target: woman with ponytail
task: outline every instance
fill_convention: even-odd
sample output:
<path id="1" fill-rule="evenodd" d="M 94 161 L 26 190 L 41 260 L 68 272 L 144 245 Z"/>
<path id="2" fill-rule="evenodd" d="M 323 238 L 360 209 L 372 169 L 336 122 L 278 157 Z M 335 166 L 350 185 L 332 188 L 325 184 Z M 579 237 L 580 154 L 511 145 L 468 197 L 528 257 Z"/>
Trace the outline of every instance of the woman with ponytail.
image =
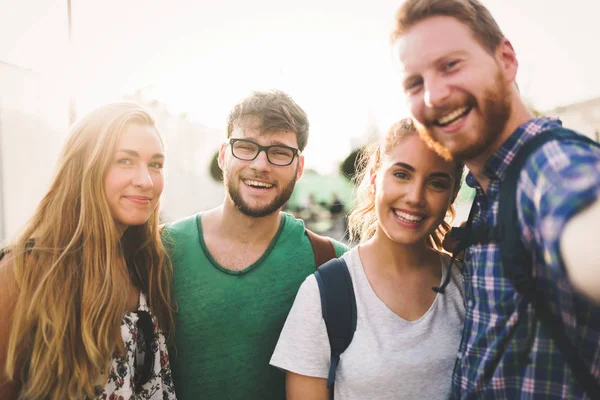
<path id="1" fill-rule="evenodd" d="M 364 155 L 359 168 L 357 201 L 349 218 L 350 238 L 360 243 L 342 257 L 348 268 L 356 301 L 356 330 L 351 342 L 338 360 L 333 389 L 327 386 L 331 352 L 327 329 L 323 318 L 318 284 L 314 275 L 309 276 L 300 288 L 270 363 L 286 371 L 287 400 L 328 400 L 333 394 L 336 399 L 447 399 L 450 394 L 452 372 L 460 342 L 465 310 L 462 278 L 459 268 L 452 268 L 452 259 L 442 252 L 441 244 L 454 214 L 452 204 L 459 190 L 463 167 L 459 163 L 442 159 L 429 149 L 416 132 L 411 120 L 405 119 L 395 124 L 380 142 L 375 144 Z"/>

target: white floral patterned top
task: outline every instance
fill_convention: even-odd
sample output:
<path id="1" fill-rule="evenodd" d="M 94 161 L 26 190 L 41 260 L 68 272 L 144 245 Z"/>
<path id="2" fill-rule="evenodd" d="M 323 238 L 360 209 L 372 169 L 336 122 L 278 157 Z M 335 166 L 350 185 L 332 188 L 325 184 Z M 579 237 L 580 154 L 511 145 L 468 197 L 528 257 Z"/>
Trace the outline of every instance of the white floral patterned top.
<path id="1" fill-rule="evenodd" d="M 121 335 L 125 345 L 125 355 L 112 358 L 108 376 L 108 383 L 103 387 L 98 385 L 95 400 L 138 400 L 169 400 L 176 399 L 169 362 L 169 358 L 163 333 L 159 328 L 157 320 L 151 313 L 147 304 L 145 295 L 141 293 L 139 302 L 138 311 L 127 314 L 124 318 L 121 327 Z M 148 344 L 142 332 L 151 331 L 151 340 Z M 147 330 L 142 329 L 145 324 Z"/>

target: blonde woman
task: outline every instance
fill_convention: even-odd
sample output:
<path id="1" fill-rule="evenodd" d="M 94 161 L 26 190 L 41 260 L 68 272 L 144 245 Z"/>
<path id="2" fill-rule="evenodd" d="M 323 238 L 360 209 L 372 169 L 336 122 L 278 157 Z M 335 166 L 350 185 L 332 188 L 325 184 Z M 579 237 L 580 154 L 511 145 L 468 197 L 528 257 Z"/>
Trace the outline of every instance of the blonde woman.
<path id="1" fill-rule="evenodd" d="M 0 267 L 0 399 L 175 399 L 164 333 L 173 331 L 173 305 L 171 301 L 172 272 L 161 241 L 159 229 L 159 201 L 163 187 L 164 146 L 153 119 L 144 109 L 133 103 L 117 103 L 101 107 L 91 112 L 74 125 L 60 158 L 58 170 L 49 190 L 19 237 L 5 249 Z"/>
<path id="2" fill-rule="evenodd" d="M 357 203 L 349 218 L 350 237 L 361 243 L 342 257 L 348 267 L 356 301 L 356 330 L 350 344 L 340 357 L 335 376 L 334 393 L 336 399 L 447 399 L 450 393 L 452 371 L 458 351 L 465 311 L 462 278 L 458 268 L 451 267 L 450 257 L 440 251 L 443 237 L 449 228 L 446 218 L 453 218 L 452 204 L 460 187 L 462 166 L 439 157 L 421 141 L 410 120 L 403 120 L 393 126 L 384 138 L 364 157 Z M 270 363 L 286 371 L 287 400 L 327 400 L 332 395 L 327 385 L 330 364 L 330 345 L 323 317 L 317 280 L 313 274 L 305 280 L 298 293 Z M 445 287 L 438 294 L 432 287 Z"/>

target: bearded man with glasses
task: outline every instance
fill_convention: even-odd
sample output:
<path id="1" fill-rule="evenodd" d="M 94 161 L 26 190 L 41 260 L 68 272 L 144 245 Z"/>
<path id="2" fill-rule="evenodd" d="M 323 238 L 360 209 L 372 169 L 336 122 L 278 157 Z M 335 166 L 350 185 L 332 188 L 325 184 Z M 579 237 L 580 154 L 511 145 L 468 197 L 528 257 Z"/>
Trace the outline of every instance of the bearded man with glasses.
<path id="1" fill-rule="evenodd" d="M 296 181 L 302 176 L 304 165 L 302 152 L 307 144 L 309 125 L 306 114 L 285 92 L 267 92 L 255 92 L 234 107 L 228 118 L 227 140 L 221 147 L 218 160 L 222 170 L 226 192 L 224 203 L 215 209 L 193 215 L 167 227 L 164 232 L 165 241 L 170 242 L 178 310 L 175 339 L 176 347 L 171 361 L 178 399 L 285 399 L 285 373 L 269 365 L 269 360 L 297 291 L 304 279 L 316 270 L 315 256 L 303 222 L 280 210 L 292 194 Z M 337 257 L 348 250 L 342 243 L 331 240 Z"/>

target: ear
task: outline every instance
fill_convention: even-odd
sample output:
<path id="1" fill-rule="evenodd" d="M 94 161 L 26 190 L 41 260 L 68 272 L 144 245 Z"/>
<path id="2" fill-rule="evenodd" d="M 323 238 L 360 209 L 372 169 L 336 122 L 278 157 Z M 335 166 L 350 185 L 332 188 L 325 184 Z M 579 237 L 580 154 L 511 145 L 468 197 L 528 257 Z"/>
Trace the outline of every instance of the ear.
<path id="1" fill-rule="evenodd" d="M 301 177 L 303 175 L 304 163 L 305 162 L 303 154 L 298 157 L 298 165 L 296 175 L 296 181 L 298 181 Z"/>
<path id="2" fill-rule="evenodd" d="M 370 169 L 369 173 L 370 175 L 370 181 L 372 193 L 374 194 L 376 189 L 376 182 L 377 174 L 375 170 L 374 169 Z"/>
<path id="3" fill-rule="evenodd" d="M 496 49 L 496 58 L 499 65 L 503 71 L 506 81 L 510 83 L 515 81 L 518 69 L 518 62 L 515 51 L 511 43 L 508 39 L 503 39 Z"/>
<path id="4" fill-rule="evenodd" d="M 225 160 L 227 147 L 227 143 L 223 143 L 220 148 L 218 158 L 218 164 L 221 170 L 224 171 L 225 165 Z"/>

